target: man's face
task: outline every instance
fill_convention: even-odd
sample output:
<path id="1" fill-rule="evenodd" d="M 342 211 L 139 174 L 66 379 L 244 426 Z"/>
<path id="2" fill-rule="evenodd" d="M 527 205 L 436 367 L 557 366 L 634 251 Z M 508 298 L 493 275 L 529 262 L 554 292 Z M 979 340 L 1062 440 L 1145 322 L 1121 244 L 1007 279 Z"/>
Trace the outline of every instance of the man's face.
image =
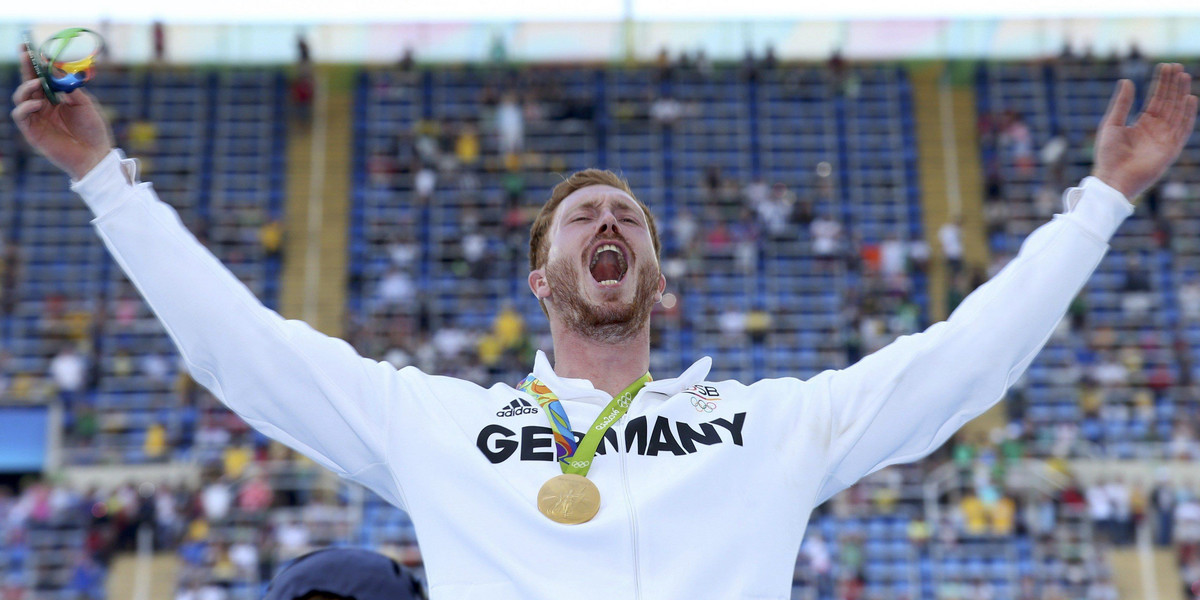
<path id="1" fill-rule="evenodd" d="M 576 190 L 557 207 L 548 237 L 549 248 L 546 266 L 531 274 L 530 283 L 535 295 L 547 301 L 552 316 L 561 319 L 566 326 L 590 338 L 610 342 L 628 339 L 643 329 L 665 286 L 645 215 L 636 201 L 623 191 L 609 186 L 595 185 Z"/>

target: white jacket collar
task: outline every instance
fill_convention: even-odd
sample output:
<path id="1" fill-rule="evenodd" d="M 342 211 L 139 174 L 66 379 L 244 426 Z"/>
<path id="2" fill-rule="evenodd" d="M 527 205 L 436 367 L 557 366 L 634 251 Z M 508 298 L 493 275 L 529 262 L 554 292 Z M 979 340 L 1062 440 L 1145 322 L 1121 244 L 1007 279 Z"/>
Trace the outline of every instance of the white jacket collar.
<path id="1" fill-rule="evenodd" d="M 539 350 L 536 355 L 532 374 L 551 389 L 561 400 L 588 401 L 606 403 L 611 400 L 611 396 L 602 390 L 597 390 L 589 380 L 560 377 L 555 373 L 545 353 Z M 670 379 L 654 380 L 646 384 L 644 391 L 662 394 L 668 398 L 693 385 L 705 380 L 711 367 L 712 359 L 706 356 L 696 361 L 678 377 Z"/>

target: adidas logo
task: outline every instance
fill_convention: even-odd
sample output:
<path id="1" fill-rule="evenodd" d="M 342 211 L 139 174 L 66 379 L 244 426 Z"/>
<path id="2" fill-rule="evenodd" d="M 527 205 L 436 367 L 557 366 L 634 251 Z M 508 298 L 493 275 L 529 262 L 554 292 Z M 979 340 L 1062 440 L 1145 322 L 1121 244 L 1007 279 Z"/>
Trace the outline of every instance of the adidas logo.
<path id="1" fill-rule="evenodd" d="M 499 417 L 510 417 L 531 414 L 537 414 L 538 408 L 524 399 L 515 399 L 495 414 Z"/>

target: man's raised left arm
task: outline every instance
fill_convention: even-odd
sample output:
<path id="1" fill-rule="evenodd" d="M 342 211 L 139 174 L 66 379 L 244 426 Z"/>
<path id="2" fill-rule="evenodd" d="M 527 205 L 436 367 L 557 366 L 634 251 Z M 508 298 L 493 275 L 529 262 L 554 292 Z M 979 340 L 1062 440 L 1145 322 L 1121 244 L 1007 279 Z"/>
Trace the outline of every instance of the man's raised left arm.
<path id="1" fill-rule="evenodd" d="M 920 459 L 944 443 L 956 430 L 1000 400 L 1037 355 L 1108 249 L 1108 240 L 1133 209 L 1129 201 L 1157 181 L 1178 156 L 1194 128 L 1198 99 L 1190 94 L 1191 78 L 1179 65 L 1160 65 L 1148 105 L 1132 127 L 1125 123 L 1135 96 L 1132 83 L 1122 79 L 1099 126 L 1093 175 L 1064 194 L 1064 212 L 1029 235 L 1017 256 L 997 275 L 966 298 L 948 319 L 932 326 L 924 332 L 899 339 L 847 369 L 823 373 L 809 382 L 827 386 L 830 400 L 830 465 L 818 498 L 824 500 L 868 474 L 886 466 Z"/>

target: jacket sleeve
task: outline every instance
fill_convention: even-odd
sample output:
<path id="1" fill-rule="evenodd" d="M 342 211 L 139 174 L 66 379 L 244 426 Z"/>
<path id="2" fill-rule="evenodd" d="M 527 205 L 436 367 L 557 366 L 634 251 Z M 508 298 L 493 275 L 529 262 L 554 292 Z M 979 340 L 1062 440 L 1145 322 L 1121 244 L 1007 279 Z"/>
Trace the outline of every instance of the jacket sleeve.
<path id="1" fill-rule="evenodd" d="M 1119 192 L 1091 176 L 1064 194 L 1064 212 L 1031 233 L 1016 256 L 1001 272 L 967 297 L 948 319 L 919 334 L 904 336 L 845 370 L 822 373 L 809 383 L 826 386 L 830 405 L 830 467 L 818 493 L 819 503 L 865 476 L 888 465 L 918 460 L 944 443 L 961 426 L 999 401 L 1039 352 L 1108 249 L 1107 241 L 1134 208 Z"/>
<path id="2" fill-rule="evenodd" d="M 93 224 L 106 247 L 148 303 L 179 350 L 191 375 L 254 428 L 306 455 L 340 475 L 355 478 L 394 499 L 396 492 L 380 467 L 384 460 L 385 433 L 394 408 L 388 404 L 404 377 L 391 366 L 360 357 L 348 343 L 318 333 L 303 322 L 287 320 L 262 305 L 247 288 L 186 230 L 174 209 L 159 199 L 149 183 L 137 183 L 135 163 L 115 150 L 73 187 L 95 213 Z"/>

